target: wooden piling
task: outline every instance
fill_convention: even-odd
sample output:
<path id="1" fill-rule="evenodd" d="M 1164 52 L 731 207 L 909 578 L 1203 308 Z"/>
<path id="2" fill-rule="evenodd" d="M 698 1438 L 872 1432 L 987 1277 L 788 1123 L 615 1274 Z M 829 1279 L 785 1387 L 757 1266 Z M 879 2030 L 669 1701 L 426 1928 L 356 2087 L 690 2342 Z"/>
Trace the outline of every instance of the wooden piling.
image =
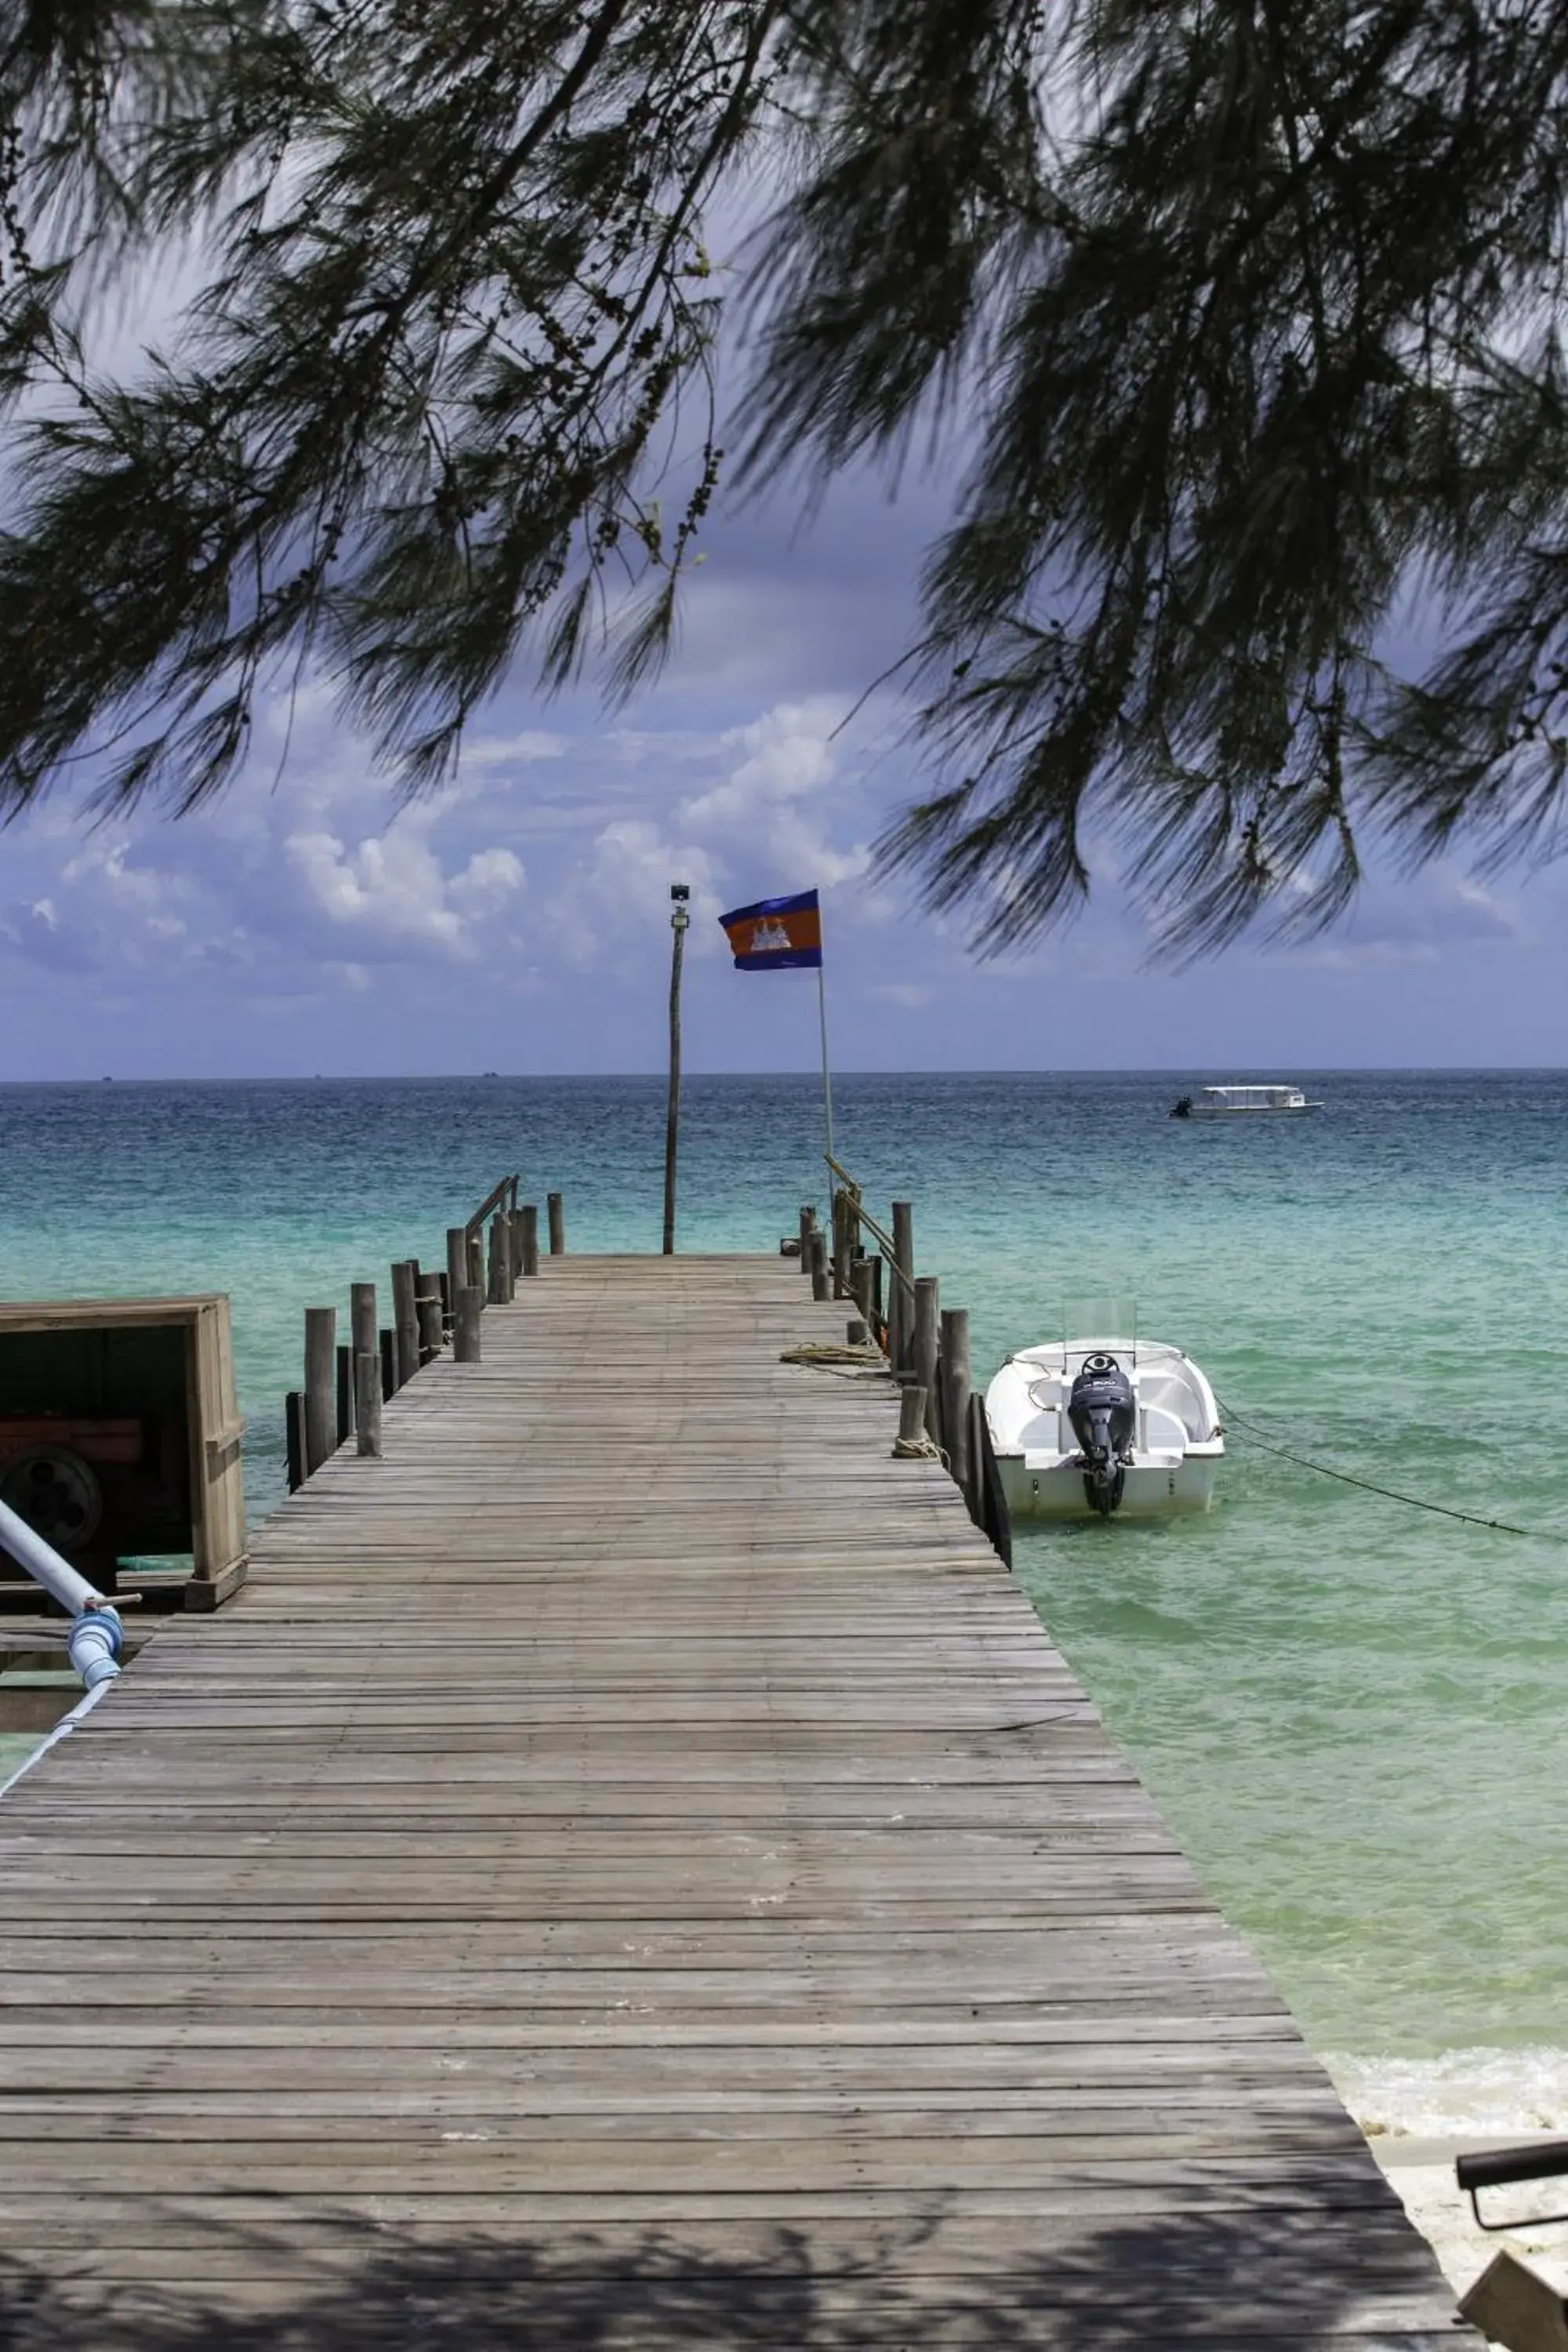
<path id="1" fill-rule="evenodd" d="M 905 1285 L 895 1277 L 890 1285 L 889 1356 L 896 1373 L 911 1369 L 913 1333 L 912 1298 Z M 914 1266 L 911 1203 L 896 1200 L 892 1204 L 893 1260 L 910 1283 L 913 1279 Z"/>
<path id="2" fill-rule="evenodd" d="M 485 1286 L 484 1246 L 482 1231 L 471 1230 L 466 1234 L 466 1280 L 459 1287 L 472 1286 L 479 1289 L 482 1295 Z"/>
<path id="3" fill-rule="evenodd" d="M 453 1226 L 446 1229 L 446 1254 L 448 1321 L 455 1326 L 455 1303 L 458 1292 L 468 1284 L 468 1276 L 466 1226 Z"/>
<path id="4" fill-rule="evenodd" d="M 395 1330 L 384 1326 L 380 1330 L 378 1352 L 380 1357 L 382 1394 L 384 1401 L 395 1393 L 398 1384 L 397 1348 Z"/>
<path id="5" fill-rule="evenodd" d="M 433 1273 L 425 1273 L 418 1278 L 416 1298 L 419 1334 L 419 1360 L 422 1365 L 432 1360 L 441 1352 L 442 1339 L 441 1294 L 438 1280 Z"/>
<path id="6" fill-rule="evenodd" d="M 331 1456 L 337 1445 L 335 1336 L 336 1316 L 333 1307 L 311 1307 L 305 1309 L 304 1372 L 304 1468 L 307 1478 Z"/>
<path id="7" fill-rule="evenodd" d="M 350 1303 L 351 1346 L 355 1363 L 361 1355 L 377 1356 L 377 1299 L 375 1284 L 363 1282 L 351 1284 Z"/>
<path id="8" fill-rule="evenodd" d="M 948 1455 L 951 1473 L 974 1516 L 972 1466 L 970 1400 L 971 1391 L 971 1358 L 967 1309 L 944 1309 L 941 1315 L 941 1364 L 942 1442 Z"/>
<path id="9" fill-rule="evenodd" d="M 852 1261 L 850 1271 L 851 1295 L 859 1310 L 859 1315 L 868 1332 L 874 1331 L 877 1324 L 873 1298 L 874 1274 L 871 1259 L 861 1257 Z"/>
<path id="10" fill-rule="evenodd" d="M 833 1205 L 833 1255 L 832 1258 L 833 1295 L 836 1298 L 847 1298 L 853 1296 L 850 1286 L 850 1261 L 858 1223 L 847 1190 L 841 1185 L 835 1192 Z"/>
<path id="11" fill-rule="evenodd" d="M 416 1267 L 413 1260 L 403 1260 L 393 1263 L 391 1276 L 397 1377 L 396 1386 L 400 1388 L 417 1371 L 419 1361 L 419 1340 L 416 1290 Z"/>
<path id="12" fill-rule="evenodd" d="M 306 1477 L 303 1399 L 300 1391 L 289 1391 L 285 1398 L 286 1475 L 289 1492 L 298 1491 Z"/>
<path id="13" fill-rule="evenodd" d="M 382 1414 L 381 1370 L 375 1352 L 362 1349 L 354 1357 L 356 1400 L 356 1447 L 359 1456 L 379 1458 L 382 1454 Z"/>
<path id="14" fill-rule="evenodd" d="M 814 1230 L 810 1237 L 812 1294 L 814 1302 L 820 1303 L 830 1301 L 833 1294 L 828 1265 L 826 1234 L 820 1230 Z"/>
<path id="15" fill-rule="evenodd" d="M 983 1394 L 971 1391 L 971 1454 L 974 1495 L 972 1515 L 990 1539 L 1005 1566 L 1012 1568 L 1012 1549 L 1010 1511 L 996 1460 Z"/>
<path id="16" fill-rule="evenodd" d="M 565 1254 L 566 1247 L 563 1195 L 556 1191 L 547 1193 L 549 1252 L 552 1256 L 559 1256 Z"/>
<path id="17" fill-rule="evenodd" d="M 864 1347 L 869 1339 L 869 1328 L 866 1321 L 858 1318 L 853 1318 L 847 1323 L 847 1343 L 851 1347 Z"/>
<path id="18" fill-rule="evenodd" d="M 915 1284 L 912 1349 L 912 1367 L 917 1381 L 926 1392 L 925 1418 L 928 1433 L 940 1444 L 942 1441 L 938 1391 L 938 1370 L 939 1283 L 935 1276 L 917 1277 Z"/>
<path id="19" fill-rule="evenodd" d="M 468 1285 L 457 1293 L 454 1323 L 454 1359 L 458 1363 L 476 1363 L 481 1360 L 481 1313 L 484 1303 L 484 1295 L 478 1285 Z"/>
<path id="20" fill-rule="evenodd" d="M 925 1418 L 927 1393 L 924 1388 L 913 1381 L 901 1386 L 900 1396 L 900 1404 L 899 1439 L 900 1445 L 912 1447 L 925 1435 Z"/>
<path id="21" fill-rule="evenodd" d="M 539 1271 L 540 1257 L 539 1240 L 539 1215 L 537 1203 L 523 1203 L 519 1213 L 521 1234 L 521 1272 L 525 1278 L 537 1277 Z"/>
<path id="22" fill-rule="evenodd" d="M 353 1350 L 347 1344 L 339 1343 L 336 1349 L 335 1383 L 336 1402 L 336 1443 L 341 1446 L 353 1432 L 355 1423 Z"/>
<path id="23" fill-rule="evenodd" d="M 508 1292 L 506 1257 L 510 1254 L 502 1215 L 499 1213 L 489 1222 L 486 1295 L 489 1305 L 506 1304 Z"/>
<path id="24" fill-rule="evenodd" d="M 816 1228 L 817 1213 L 815 1204 L 801 1204 L 799 1211 L 800 1263 L 802 1272 L 809 1277 L 810 1273 L 809 1252 L 809 1236 Z"/>

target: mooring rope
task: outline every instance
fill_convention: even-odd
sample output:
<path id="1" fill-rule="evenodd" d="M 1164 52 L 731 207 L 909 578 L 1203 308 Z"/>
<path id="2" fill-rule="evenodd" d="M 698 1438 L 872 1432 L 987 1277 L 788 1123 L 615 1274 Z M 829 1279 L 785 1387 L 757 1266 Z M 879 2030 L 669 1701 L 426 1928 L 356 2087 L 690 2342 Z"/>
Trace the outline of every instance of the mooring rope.
<path id="1" fill-rule="evenodd" d="M 886 1357 L 880 1349 L 871 1342 L 857 1344 L 824 1342 L 810 1342 L 782 1351 L 779 1361 L 847 1376 L 841 1368 L 852 1367 L 859 1373 L 886 1371 Z"/>
<path id="2" fill-rule="evenodd" d="M 892 1449 L 892 1458 L 931 1460 L 939 1462 L 945 1469 L 951 1467 L 948 1455 L 926 1432 L 913 1438 L 896 1437 Z"/>
<path id="3" fill-rule="evenodd" d="M 1286 1449 L 1262 1435 L 1257 1426 L 1215 1395 L 1226 1425 L 1236 1425 L 1260 1450 L 1321 1475 L 1415 1508 L 1494 1531 L 1514 1533 L 1535 1540 L 1568 1544 L 1568 1533 L 1558 1530 L 1531 1528 L 1498 1518 L 1488 1517 L 1402 1492 Z"/>

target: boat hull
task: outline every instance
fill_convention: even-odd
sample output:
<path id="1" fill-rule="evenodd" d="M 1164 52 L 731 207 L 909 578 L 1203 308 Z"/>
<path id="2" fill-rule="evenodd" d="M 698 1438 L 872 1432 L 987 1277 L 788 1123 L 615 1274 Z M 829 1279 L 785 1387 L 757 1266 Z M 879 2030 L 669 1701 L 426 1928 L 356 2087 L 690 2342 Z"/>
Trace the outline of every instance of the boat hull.
<path id="1" fill-rule="evenodd" d="M 1127 1468 L 1117 1517 L 1160 1517 L 1205 1511 L 1211 1507 L 1217 1455 L 1187 1455 L 1174 1461 L 1134 1462 Z M 1087 1518 L 1098 1516 L 1087 1499 L 1082 1468 L 1066 1460 L 1031 1466 L 1022 1455 L 997 1455 L 997 1467 L 1013 1520 Z"/>

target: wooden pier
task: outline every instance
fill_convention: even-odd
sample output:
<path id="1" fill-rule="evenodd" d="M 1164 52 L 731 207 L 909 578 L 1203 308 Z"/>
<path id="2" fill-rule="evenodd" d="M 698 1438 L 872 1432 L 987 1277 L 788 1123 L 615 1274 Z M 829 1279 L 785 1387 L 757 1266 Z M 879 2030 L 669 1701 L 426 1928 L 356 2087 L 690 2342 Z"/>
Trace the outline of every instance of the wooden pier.
<path id="1" fill-rule="evenodd" d="M 6 2352 L 452 2347 L 475 2352 L 1003 2352 L 1012 2347 L 1425 2351 L 1464 2343 L 1448 2290 L 1248 1949 L 1219 1916 L 939 1463 L 891 1457 L 899 1407 L 888 1381 L 780 1360 L 798 1342 L 843 1338 L 845 1317 L 780 1258 L 557 1258 L 484 1315 L 482 1362 L 432 1362 L 384 1405 L 382 1459 L 336 1453 L 260 1530 L 247 1589 L 220 1615 L 160 1629 L 108 1700 L 0 1803 L 0 2335 Z"/>

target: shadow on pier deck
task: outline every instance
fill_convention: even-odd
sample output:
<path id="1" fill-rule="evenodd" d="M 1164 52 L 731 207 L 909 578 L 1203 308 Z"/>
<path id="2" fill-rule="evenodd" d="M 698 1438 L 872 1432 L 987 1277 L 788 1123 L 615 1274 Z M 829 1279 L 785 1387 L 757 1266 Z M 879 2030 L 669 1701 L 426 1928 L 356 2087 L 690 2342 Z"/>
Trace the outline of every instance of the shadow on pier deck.
<path id="1" fill-rule="evenodd" d="M 883 2351 L 1034 2347 L 1429 2347 L 1462 2343 L 1449 2292 L 1254 1959 L 1212 1908 L 1078 1685 L 935 1464 L 889 1458 L 897 1410 L 887 1384 L 781 1363 L 784 1349 L 844 1326 L 780 1260 L 556 1259 L 485 1320 L 482 1364 L 435 1363 L 386 1405 L 384 1460 L 339 1454 L 273 1517 L 252 1549 L 252 1583 L 220 1618 L 162 1631 L 107 1703 L 0 1805 L 0 2338 L 6 2351 L 463 2346 L 466 2352 Z"/>

